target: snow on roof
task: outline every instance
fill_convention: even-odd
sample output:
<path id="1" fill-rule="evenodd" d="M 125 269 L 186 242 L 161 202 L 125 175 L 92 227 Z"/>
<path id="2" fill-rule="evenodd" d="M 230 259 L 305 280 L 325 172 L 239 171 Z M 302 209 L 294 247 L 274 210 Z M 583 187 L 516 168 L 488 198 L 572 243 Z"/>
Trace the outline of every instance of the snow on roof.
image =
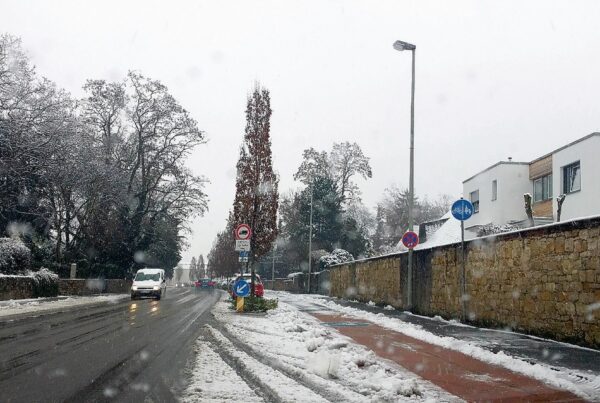
<path id="1" fill-rule="evenodd" d="M 155 273 L 163 271 L 163 269 L 157 268 L 145 268 L 138 270 L 138 272 L 153 273 Z"/>
<path id="2" fill-rule="evenodd" d="M 432 235 L 427 238 L 426 242 L 420 244 L 415 247 L 414 250 L 427 249 L 433 247 L 460 242 L 461 238 L 461 228 L 460 221 L 454 218 L 449 210 L 441 219 L 447 219 Z M 468 240 L 476 238 L 476 234 L 465 229 L 465 240 Z"/>

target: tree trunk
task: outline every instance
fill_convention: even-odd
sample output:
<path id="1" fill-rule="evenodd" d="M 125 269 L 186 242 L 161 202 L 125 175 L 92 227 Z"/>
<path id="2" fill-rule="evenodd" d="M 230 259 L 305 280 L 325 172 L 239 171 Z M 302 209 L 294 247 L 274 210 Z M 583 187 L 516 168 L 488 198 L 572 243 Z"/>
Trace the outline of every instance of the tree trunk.
<path id="1" fill-rule="evenodd" d="M 562 205 L 566 197 L 566 194 L 561 194 L 561 195 L 557 197 L 557 205 L 558 203 L 557 210 L 557 222 L 560 222 L 561 217 Z"/>
<path id="2" fill-rule="evenodd" d="M 532 198 L 531 194 L 527 193 L 528 194 L 524 194 L 525 205 L 525 209 L 529 222 L 531 228 L 535 225 L 533 216 L 532 207 Z"/>

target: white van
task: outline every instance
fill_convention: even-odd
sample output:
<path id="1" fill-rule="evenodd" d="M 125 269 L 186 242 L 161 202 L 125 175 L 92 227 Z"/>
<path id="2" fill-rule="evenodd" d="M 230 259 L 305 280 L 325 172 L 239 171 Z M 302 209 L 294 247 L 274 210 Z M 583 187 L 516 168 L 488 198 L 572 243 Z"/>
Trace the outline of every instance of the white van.
<path id="1" fill-rule="evenodd" d="M 131 298 L 132 300 L 142 296 L 150 296 L 160 300 L 166 293 L 166 284 L 165 273 L 163 269 L 145 268 L 137 271 L 132 284 L 131 291 Z"/>

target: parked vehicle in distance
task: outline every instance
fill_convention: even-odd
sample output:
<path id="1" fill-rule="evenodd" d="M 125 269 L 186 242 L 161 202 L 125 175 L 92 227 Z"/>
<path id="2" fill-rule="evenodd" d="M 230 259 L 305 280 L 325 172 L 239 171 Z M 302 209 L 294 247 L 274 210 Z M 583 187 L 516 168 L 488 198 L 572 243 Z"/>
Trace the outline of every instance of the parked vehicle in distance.
<path id="1" fill-rule="evenodd" d="M 151 268 L 145 268 L 137 271 L 131 287 L 131 299 L 133 300 L 139 297 L 146 296 L 153 297 L 159 300 L 166 294 L 166 284 L 165 273 L 163 269 Z"/>
<path id="2" fill-rule="evenodd" d="M 249 284 L 251 284 L 251 273 L 246 273 L 242 275 L 239 275 L 230 282 L 228 287 L 228 291 L 231 296 L 233 296 L 233 286 L 239 279 L 243 279 Z M 264 286 L 260 277 L 258 274 L 255 274 L 255 286 L 254 295 L 258 297 L 264 297 Z"/>
<path id="3" fill-rule="evenodd" d="M 194 282 L 194 287 L 198 290 L 214 290 L 215 284 L 215 283 L 212 279 L 208 278 L 203 278 Z"/>

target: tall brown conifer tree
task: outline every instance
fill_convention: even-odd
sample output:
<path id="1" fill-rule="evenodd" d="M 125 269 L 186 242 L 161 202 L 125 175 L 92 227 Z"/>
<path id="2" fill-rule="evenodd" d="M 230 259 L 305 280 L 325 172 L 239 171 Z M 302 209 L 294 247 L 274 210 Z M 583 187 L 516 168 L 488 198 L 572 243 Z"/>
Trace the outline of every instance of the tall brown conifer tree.
<path id="1" fill-rule="evenodd" d="M 270 96 L 269 91 L 257 84 L 248 99 L 246 113 L 246 124 L 244 140 L 240 150 L 240 157 L 237 164 L 236 194 L 234 204 L 234 221 L 236 225 L 243 223 L 249 224 L 252 229 L 250 264 L 252 276 L 252 292 L 254 292 L 254 278 L 255 272 L 254 263 L 261 257 L 270 251 L 277 234 L 276 220 L 278 205 L 278 176 L 273 172 L 271 151 L 270 128 L 270 119 L 272 112 L 270 105 Z"/>

